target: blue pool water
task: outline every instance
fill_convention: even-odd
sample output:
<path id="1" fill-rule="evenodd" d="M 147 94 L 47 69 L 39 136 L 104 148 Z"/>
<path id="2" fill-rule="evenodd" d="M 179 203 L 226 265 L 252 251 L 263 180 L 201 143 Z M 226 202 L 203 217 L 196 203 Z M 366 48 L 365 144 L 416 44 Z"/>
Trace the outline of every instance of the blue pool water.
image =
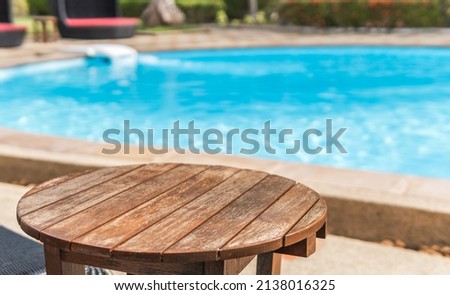
<path id="1" fill-rule="evenodd" d="M 266 48 L 164 52 L 140 55 L 137 65 L 80 59 L 25 66 L 0 71 L 0 125 L 21 130 L 101 141 L 104 130 L 111 128 L 123 129 L 124 120 L 129 120 L 134 128 L 159 130 L 172 127 L 174 121 L 179 120 L 182 127 L 193 119 L 198 129 L 216 128 L 224 132 L 234 128 L 252 128 L 261 129 L 266 121 L 271 120 L 273 129 L 293 128 L 294 136 L 288 138 L 284 146 L 291 144 L 294 137 L 299 138 L 307 128 L 316 128 L 325 132 L 325 119 L 333 119 L 333 129 L 348 128 L 339 140 L 349 153 L 343 154 L 334 149 L 332 153 L 308 154 L 302 151 L 293 155 L 284 154 L 281 143 L 272 142 L 272 146 L 279 147 L 275 156 L 262 150 L 255 156 L 343 167 L 446 178 L 450 177 L 450 49 L 443 48 L 348 47 L 310 47 L 306 48 Z M 323 140 L 311 136 L 310 146 L 323 144 Z M 235 154 L 243 144 L 238 141 L 232 146 Z M 182 146 L 188 146 L 185 139 Z"/>

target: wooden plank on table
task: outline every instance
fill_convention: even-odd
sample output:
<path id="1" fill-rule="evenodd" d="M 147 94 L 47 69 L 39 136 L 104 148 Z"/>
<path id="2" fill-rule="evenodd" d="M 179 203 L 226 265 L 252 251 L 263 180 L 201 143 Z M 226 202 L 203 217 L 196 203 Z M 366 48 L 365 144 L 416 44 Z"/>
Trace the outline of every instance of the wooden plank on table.
<path id="1" fill-rule="evenodd" d="M 68 181 L 89 173 L 93 172 L 92 168 L 91 170 L 82 171 L 73 173 L 59 177 L 50 180 L 34 187 L 26 193 L 23 197 L 28 197 L 40 191 L 45 190 Z"/>
<path id="2" fill-rule="evenodd" d="M 21 217 L 29 213 L 39 209 L 71 195 L 85 190 L 121 175 L 138 168 L 140 166 L 124 166 L 120 167 L 114 167 L 96 170 L 94 171 L 66 181 L 56 186 L 52 186 L 47 189 L 28 195 L 20 200 L 18 206 L 17 215 Z"/>
<path id="3" fill-rule="evenodd" d="M 113 250 L 113 256 L 120 257 L 126 257 L 140 259 L 144 258 L 153 261 L 160 261 L 162 257 L 161 253 L 193 230 L 207 220 L 220 211 L 253 187 L 268 175 L 265 173 L 246 170 L 242 170 L 206 193 L 173 213 Z"/>
<path id="4" fill-rule="evenodd" d="M 224 246 L 219 250 L 220 259 L 227 259 L 237 257 L 269 252 L 282 247 L 284 235 L 288 232 L 319 199 L 319 195 L 315 192 L 303 185 L 297 184 L 269 208 L 265 211 Z"/>
<path id="5" fill-rule="evenodd" d="M 90 254 L 109 255 L 112 248 L 119 245 L 178 209 L 211 189 L 239 171 L 239 169 L 227 167 L 213 166 L 189 179 L 177 186 L 132 210 L 78 238 L 73 241 L 71 247 L 73 251 Z"/>
<path id="6" fill-rule="evenodd" d="M 301 240 L 309 236 L 314 234 L 322 228 L 326 222 L 327 216 L 327 209 L 325 201 L 322 197 L 303 217 L 285 236 L 284 246 L 289 246 L 296 243 Z"/>
<path id="7" fill-rule="evenodd" d="M 228 206 L 215 215 L 168 249 L 163 254 L 163 259 L 165 262 L 178 261 L 198 261 L 199 259 L 208 260 L 218 260 L 218 250 L 250 223 L 265 210 L 275 202 L 292 187 L 295 185 L 295 181 L 274 175 L 270 175 L 264 179 Z"/>
<path id="8" fill-rule="evenodd" d="M 177 166 L 174 164 L 166 164 L 164 165 L 148 165 L 140 167 L 101 184 L 70 196 L 35 211 L 22 217 L 21 222 L 24 227 L 30 226 L 33 230 L 38 232 L 69 217 L 90 207 L 146 181 Z"/>
<path id="9" fill-rule="evenodd" d="M 143 183 L 93 206 L 47 228 L 41 232 L 41 241 L 45 243 L 50 243 L 65 249 L 69 248 L 70 242 L 113 219 L 137 207 L 206 169 L 208 166 L 195 165 L 181 165 L 162 174 L 158 175 Z"/>

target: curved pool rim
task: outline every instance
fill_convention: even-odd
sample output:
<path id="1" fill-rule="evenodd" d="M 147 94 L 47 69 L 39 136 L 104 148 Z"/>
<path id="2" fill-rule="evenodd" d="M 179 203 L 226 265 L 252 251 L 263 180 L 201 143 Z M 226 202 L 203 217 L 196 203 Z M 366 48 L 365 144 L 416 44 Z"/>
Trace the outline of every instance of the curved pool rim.
<path id="1" fill-rule="evenodd" d="M 189 50 L 183 49 L 185 50 L 167 50 L 155 52 L 150 52 L 150 54 L 154 54 L 171 53 L 181 54 L 187 52 L 204 52 L 211 51 L 210 49 L 187 49 Z M 236 48 L 216 49 L 212 49 L 212 51 L 222 51 L 225 50 L 225 51 L 232 50 L 243 50 L 266 49 L 272 49 L 277 48 L 275 49 L 286 48 L 293 48 L 290 46 L 281 46 L 279 47 L 266 47 L 248 48 L 242 49 L 244 48 Z M 430 47 L 432 46 L 421 47 L 423 46 L 404 46 L 400 47 L 396 46 L 388 46 L 391 48 L 398 48 L 402 49 L 406 48 L 435 49 L 440 49 L 443 47 L 436 46 Z M 22 65 L 19 67 L 26 67 L 32 65 L 37 65 L 40 63 L 32 63 L 30 64 Z M 376 46 L 377 49 L 385 47 L 386 46 L 379 45 L 381 46 Z M 360 46 L 344 46 L 346 47 L 355 48 Z M 317 46 L 308 46 L 308 48 L 312 48 Z M 341 46 L 333 46 L 333 49 L 337 47 L 343 47 Z M 320 46 L 318 47 L 322 47 L 324 46 Z M 70 59 L 68 60 L 72 60 L 74 59 Z M 344 168 L 346 167 L 342 167 L 340 168 Z M 394 173 L 396 173 L 395 170 Z M 305 47 L 300 47 L 303 48 Z"/>

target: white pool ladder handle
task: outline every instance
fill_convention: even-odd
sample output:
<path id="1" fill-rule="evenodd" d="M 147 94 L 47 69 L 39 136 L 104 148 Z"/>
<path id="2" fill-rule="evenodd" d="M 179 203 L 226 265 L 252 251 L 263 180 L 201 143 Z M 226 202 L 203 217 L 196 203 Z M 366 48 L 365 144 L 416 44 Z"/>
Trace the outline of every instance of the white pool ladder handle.
<path id="1" fill-rule="evenodd" d="M 78 45 L 68 46 L 61 48 L 61 52 L 82 54 L 86 57 L 95 58 L 104 58 L 110 60 L 111 62 L 116 61 L 122 59 L 126 59 L 128 60 L 133 59 L 137 61 L 138 54 L 137 50 L 129 46 L 118 44 L 90 44 L 88 45 Z"/>

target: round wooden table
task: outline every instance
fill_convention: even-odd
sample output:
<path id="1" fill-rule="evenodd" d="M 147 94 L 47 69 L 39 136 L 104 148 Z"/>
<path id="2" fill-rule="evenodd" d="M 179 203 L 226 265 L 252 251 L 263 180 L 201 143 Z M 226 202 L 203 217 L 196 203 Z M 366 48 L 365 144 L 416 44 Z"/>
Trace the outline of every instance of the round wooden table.
<path id="1" fill-rule="evenodd" d="M 218 166 L 175 164 L 170 163 L 112 167 L 69 175 L 42 184 L 29 191 L 20 201 L 17 208 L 17 218 L 22 229 L 29 235 L 43 242 L 45 251 L 47 274 L 82 274 L 86 265 L 118 270 L 132 274 L 238 274 L 257 255 L 257 274 L 278 274 L 280 270 L 280 254 L 285 254 L 306 257 L 314 253 L 316 237 L 325 238 L 327 210 L 325 202 L 318 194 L 309 188 L 290 179 L 257 171 Z"/>

